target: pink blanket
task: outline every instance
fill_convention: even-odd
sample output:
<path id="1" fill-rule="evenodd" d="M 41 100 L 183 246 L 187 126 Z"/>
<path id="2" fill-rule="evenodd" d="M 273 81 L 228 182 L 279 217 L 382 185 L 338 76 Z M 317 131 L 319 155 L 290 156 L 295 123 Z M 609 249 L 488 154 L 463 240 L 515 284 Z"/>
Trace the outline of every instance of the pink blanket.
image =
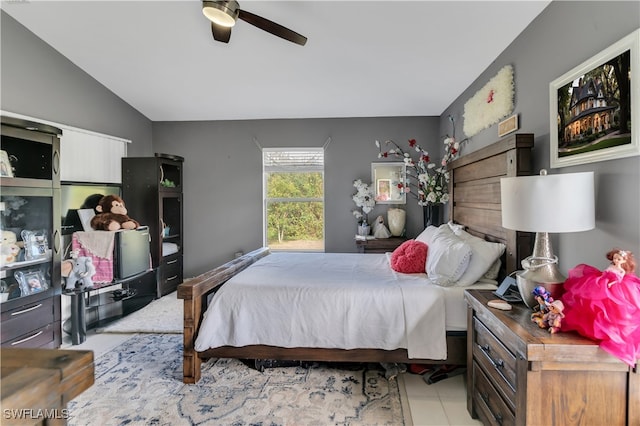
<path id="1" fill-rule="evenodd" d="M 93 231 L 91 232 L 74 232 L 72 239 L 72 250 L 78 251 L 78 257 L 85 256 L 91 258 L 96 269 L 96 273 L 93 277 L 93 283 L 109 283 L 113 281 L 113 249 L 115 233 L 108 231 Z"/>

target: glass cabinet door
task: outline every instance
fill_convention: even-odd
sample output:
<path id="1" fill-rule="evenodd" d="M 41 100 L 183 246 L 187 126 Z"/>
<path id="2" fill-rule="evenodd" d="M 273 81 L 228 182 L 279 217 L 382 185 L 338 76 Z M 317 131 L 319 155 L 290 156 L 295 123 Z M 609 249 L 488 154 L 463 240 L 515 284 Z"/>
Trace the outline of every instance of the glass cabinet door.
<path id="1" fill-rule="evenodd" d="M 35 188 L 20 189 L 4 187 L 0 196 L 0 228 L 2 235 L 0 266 L 0 290 L 3 303 L 17 299 L 44 293 L 53 294 L 56 280 L 53 269 L 53 254 L 59 252 L 59 235 L 53 224 L 54 198 L 51 190 Z"/>

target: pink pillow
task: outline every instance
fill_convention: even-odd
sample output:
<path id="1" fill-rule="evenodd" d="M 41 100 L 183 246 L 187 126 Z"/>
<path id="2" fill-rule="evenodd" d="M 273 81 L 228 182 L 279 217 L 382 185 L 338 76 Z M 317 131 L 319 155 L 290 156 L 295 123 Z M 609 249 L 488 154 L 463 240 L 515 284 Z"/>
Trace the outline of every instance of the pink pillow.
<path id="1" fill-rule="evenodd" d="M 424 273 L 427 255 L 428 247 L 424 242 L 413 240 L 408 240 L 400 245 L 392 254 L 391 259 L 391 266 L 394 271 L 405 273 Z"/>

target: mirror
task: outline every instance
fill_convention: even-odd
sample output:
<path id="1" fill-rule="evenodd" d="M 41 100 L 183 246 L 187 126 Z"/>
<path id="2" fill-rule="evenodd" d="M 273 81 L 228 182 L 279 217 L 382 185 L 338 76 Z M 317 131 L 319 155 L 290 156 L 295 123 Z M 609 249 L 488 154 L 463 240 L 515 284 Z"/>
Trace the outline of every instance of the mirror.
<path id="1" fill-rule="evenodd" d="M 378 163 L 372 163 L 372 185 L 375 192 L 375 200 L 377 204 L 406 204 L 406 194 L 400 191 L 398 184 L 404 181 L 405 165 L 403 162 L 382 162 Z"/>

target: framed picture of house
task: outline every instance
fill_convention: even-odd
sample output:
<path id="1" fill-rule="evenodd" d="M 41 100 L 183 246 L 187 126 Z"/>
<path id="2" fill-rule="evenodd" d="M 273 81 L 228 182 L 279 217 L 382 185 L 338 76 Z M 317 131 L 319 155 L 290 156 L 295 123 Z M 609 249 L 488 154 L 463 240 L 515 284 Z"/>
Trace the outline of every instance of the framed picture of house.
<path id="1" fill-rule="evenodd" d="M 621 158 L 640 154 L 640 75 L 640 30 L 637 30 L 550 83 L 550 166 L 554 168 Z"/>

